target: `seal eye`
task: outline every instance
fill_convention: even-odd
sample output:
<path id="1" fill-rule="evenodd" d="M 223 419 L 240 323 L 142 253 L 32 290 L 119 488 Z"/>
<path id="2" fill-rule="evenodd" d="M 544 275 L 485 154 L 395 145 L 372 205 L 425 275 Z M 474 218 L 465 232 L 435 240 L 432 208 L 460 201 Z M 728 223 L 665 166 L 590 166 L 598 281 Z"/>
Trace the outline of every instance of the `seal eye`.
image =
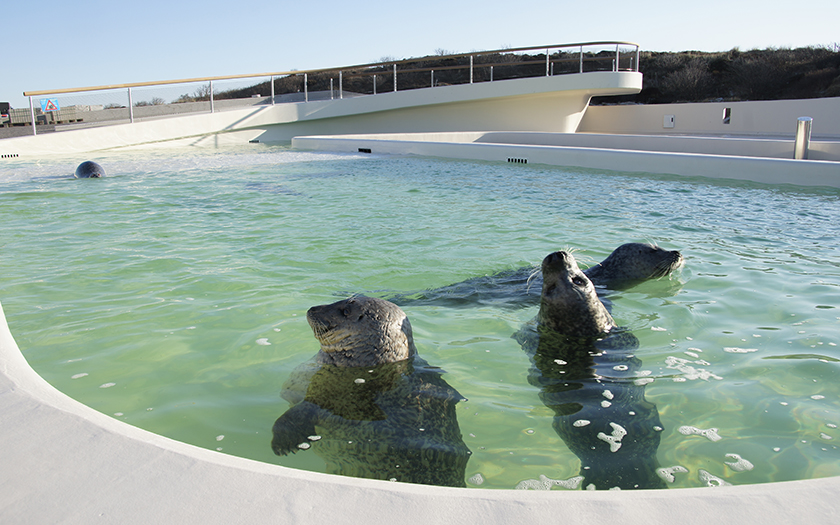
<path id="1" fill-rule="evenodd" d="M 581 277 L 580 276 L 576 276 L 572 278 L 572 282 L 577 286 L 581 286 L 582 287 L 586 285 L 586 281 Z"/>
<path id="2" fill-rule="evenodd" d="M 348 307 L 347 307 L 342 310 L 342 314 L 345 318 L 349 318 L 351 315 L 351 309 Z"/>

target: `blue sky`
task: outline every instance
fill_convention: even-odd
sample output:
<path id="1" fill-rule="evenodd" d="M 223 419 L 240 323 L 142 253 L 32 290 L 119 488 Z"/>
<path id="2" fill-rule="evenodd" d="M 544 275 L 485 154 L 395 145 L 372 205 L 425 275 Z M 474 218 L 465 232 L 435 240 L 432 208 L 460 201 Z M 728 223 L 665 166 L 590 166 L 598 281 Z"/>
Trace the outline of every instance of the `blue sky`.
<path id="1" fill-rule="evenodd" d="M 405 58 L 433 54 L 438 50 L 457 52 L 602 40 L 637 41 L 644 50 L 658 51 L 751 49 L 773 47 L 831 46 L 840 42 L 840 0 L 813 0 L 806 2 L 707 0 L 703 2 L 628 1 L 432 0 L 412 3 L 360 0 L 269 1 L 240 3 L 229 0 L 147 0 L 132 3 L 110 0 L 2 0 L 3 47 L 0 63 L 0 101 L 10 101 L 13 107 L 29 107 L 21 92 L 171 79 L 309 69 L 372 62 L 384 57 Z"/>

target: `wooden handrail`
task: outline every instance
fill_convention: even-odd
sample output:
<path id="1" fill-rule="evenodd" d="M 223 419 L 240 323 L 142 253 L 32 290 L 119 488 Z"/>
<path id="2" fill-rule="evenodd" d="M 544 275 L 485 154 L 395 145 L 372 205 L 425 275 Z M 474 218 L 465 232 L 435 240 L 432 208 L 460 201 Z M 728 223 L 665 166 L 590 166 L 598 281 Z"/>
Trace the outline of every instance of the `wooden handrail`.
<path id="1" fill-rule="evenodd" d="M 576 43 L 510 48 L 445 55 L 437 55 L 383 62 L 320 69 L 298 70 L 260 73 L 171 80 L 140 82 L 76 88 L 70 88 L 50 90 L 26 91 L 22 95 L 29 97 L 34 96 L 120 89 L 178 84 L 265 77 L 274 77 L 356 70 L 377 67 L 398 65 L 426 60 L 441 60 L 491 54 L 521 52 L 528 51 L 597 46 L 633 46 L 638 49 L 639 45 L 633 42 L 615 41 L 599 41 Z M 506 65 L 515 65 L 518 63 L 514 62 Z M 486 66 L 486 64 L 477 64 L 476 66 Z M 428 70 L 443 68 L 428 68 Z"/>

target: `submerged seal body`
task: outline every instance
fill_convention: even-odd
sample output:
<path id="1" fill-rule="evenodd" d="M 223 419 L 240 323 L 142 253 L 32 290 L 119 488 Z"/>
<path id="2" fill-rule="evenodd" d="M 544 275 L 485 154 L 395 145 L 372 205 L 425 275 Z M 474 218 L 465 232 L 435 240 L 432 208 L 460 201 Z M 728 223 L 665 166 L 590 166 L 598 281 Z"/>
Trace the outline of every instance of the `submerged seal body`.
<path id="1" fill-rule="evenodd" d="M 491 275 L 473 278 L 437 289 L 387 297 L 398 305 L 436 305 L 454 307 L 473 306 L 477 303 L 503 307 L 516 308 L 539 304 L 542 279 L 539 270 L 531 266 L 504 271 Z M 685 261 L 680 251 L 665 249 L 652 244 L 640 243 L 626 243 L 615 249 L 605 260 L 583 271 L 599 291 L 608 290 L 616 291 L 630 288 L 646 280 L 663 277 L 682 267 Z"/>
<path id="2" fill-rule="evenodd" d="M 292 405 L 273 425 L 272 450 L 281 456 L 310 448 L 325 461 L 328 473 L 369 478 L 448 486 L 465 486 L 465 470 L 471 452 L 463 442 L 454 407 L 463 397 L 443 379 L 441 370 L 430 366 L 417 355 L 408 318 L 400 308 L 385 300 L 366 297 L 353 297 L 336 303 L 311 308 L 306 316 L 321 347 L 314 360 L 295 369 L 280 395 Z"/>
<path id="3" fill-rule="evenodd" d="M 572 254 L 557 252 L 546 257 L 542 263 L 543 281 L 540 309 L 536 318 L 513 336 L 530 356 L 533 364 L 528 381 L 539 388 L 541 401 L 554 412 L 553 427 L 566 445 L 581 461 L 580 475 L 584 478 L 582 487 L 600 489 L 664 488 L 666 483 L 658 476 L 656 455 L 662 429 L 656 406 L 644 399 L 644 384 L 634 382 L 641 362 L 635 355 L 639 342 L 632 334 L 619 328 L 596 294 L 594 285 L 578 267 Z"/>
<path id="4" fill-rule="evenodd" d="M 75 178 L 100 178 L 105 177 L 105 171 L 103 167 L 97 163 L 92 161 L 84 161 L 76 169 L 74 174 Z"/>

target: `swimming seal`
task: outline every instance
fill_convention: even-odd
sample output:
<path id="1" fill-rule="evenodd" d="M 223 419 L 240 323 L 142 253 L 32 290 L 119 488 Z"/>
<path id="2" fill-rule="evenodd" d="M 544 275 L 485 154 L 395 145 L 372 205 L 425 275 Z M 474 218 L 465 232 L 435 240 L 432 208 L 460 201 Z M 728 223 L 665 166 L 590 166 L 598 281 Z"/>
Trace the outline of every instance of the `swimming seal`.
<path id="1" fill-rule="evenodd" d="M 430 366 L 417 355 L 408 318 L 398 306 L 381 299 L 357 296 L 333 304 L 313 307 L 307 313 L 307 319 L 322 347 L 314 359 L 297 368 L 284 386 L 281 394 L 292 406 L 274 422 L 271 446 L 276 455 L 283 455 L 310 448 L 325 461 L 327 473 L 368 478 L 437 485 L 464 487 L 466 466 L 471 452 L 463 442 L 455 411 L 456 404 L 464 398 L 443 379 L 441 370 Z"/>
<path id="2" fill-rule="evenodd" d="M 534 266 L 499 272 L 492 275 L 473 278 L 440 288 L 418 292 L 385 297 L 401 306 L 412 305 L 433 305 L 453 307 L 467 307 L 479 304 L 510 308 L 519 308 L 539 304 L 542 277 Z M 647 280 L 663 277 L 682 267 L 684 259 L 680 251 L 668 250 L 652 244 L 642 243 L 627 243 L 616 248 L 605 260 L 583 271 L 600 292 L 625 290 Z"/>
<path id="3" fill-rule="evenodd" d="M 659 467 L 656 457 L 662 428 L 656 406 L 644 398 L 644 382 L 635 381 L 642 362 L 634 355 L 639 343 L 633 334 L 618 327 L 596 294 L 595 287 L 568 252 L 556 252 L 547 256 L 542 263 L 543 281 L 540 309 L 536 318 L 513 336 L 530 356 L 532 364 L 528 382 L 540 388 L 540 400 L 554 412 L 552 426 L 567 446 L 581 461 L 582 487 L 603 490 L 607 489 L 664 488 L 666 484 L 656 471 Z"/>
<path id="4" fill-rule="evenodd" d="M 97 163 L 92 161 L 84 161 L 76 169 L 74 174 L 75 178 L 100 178 L 105 177 L 105 171 L 103 167 Z"/>

